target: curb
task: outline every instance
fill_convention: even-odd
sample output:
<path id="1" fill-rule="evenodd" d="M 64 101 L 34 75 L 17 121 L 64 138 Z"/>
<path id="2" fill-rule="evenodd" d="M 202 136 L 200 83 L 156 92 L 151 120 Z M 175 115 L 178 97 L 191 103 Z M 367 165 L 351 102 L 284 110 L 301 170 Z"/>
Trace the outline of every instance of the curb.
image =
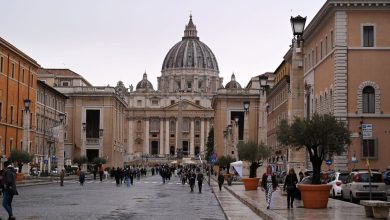
<path id="1" fill-rule="evenodd" d="M 261 209 L 257 207 L 238 195 L 232 190 L 227 186 L 224 185 L 223 187 L 228 191 L 235 197 L 241 201 L 241 202 L 247 206 L 258 215 L 264 219 L 266 220 L 281 219 L 286 219 L 277 214 L 271 210 L 268 210 L 264 211 Z"/>
<path id="2" fill-rule="evenodd" d="M 216 181 L 212 178 L 210 178 L 210 184 L 209 182 L 210 186 L 208 187 L 210 187 L 212 192 L 214 195 L 216 199 L 224 214 L 225 218 L 229 220 L 230 219 L 226 213 L 226 212 L 222 205 L 220 200 L 217 196 L 214 191 L 214 188 L 212 182 L 213 180 L 214 182 Z"/>

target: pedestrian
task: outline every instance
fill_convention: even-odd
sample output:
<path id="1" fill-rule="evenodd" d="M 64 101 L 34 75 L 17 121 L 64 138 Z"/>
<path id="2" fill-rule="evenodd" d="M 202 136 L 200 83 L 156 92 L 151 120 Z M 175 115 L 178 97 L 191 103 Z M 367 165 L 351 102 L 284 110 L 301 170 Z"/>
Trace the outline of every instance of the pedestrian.
<path id="1" fill-rule="evenodd" d="M 104 171 L 102 166 L 100 163 L 98 171 L 99 173 L 100 182 L 104 181 L 103 180 L 103 177 Z"/>
<path id="2" fill-rule="evenodd" d="M 200 171 L 199 169 L 197 176 L 198 186 L 199 192 L 200 194 L 202 190 L 202 186 L 204 178 L 203 172 L 202 174 Z"/>
<path id="3" fill-rule="evenodd" d="M 190 175 L 189 179 L 190 189 L 191 187 L 191 192 L 194 192 L 194 187 L 196 179 L 196 175 L 193 171 Z"/>
<path id="4" fill-rule="evenodd" d="M 16 188 L 16 174 L 14 169 L 9 161 L 5 161 L 7 162 L 4 162 L 5 171 L 3 172 L 4 174 L 4 185 L 3 206 L 6 210 L 9 216 L 8 220 L 15 220 L 12 209 L 12 203 L 13 197 L 14 195 L 18 195 L 18 192 Z"/>
<path id="5" fill-rule="evenodd" d="M 83 186 L 83 185 L 85 181 L 85 175 L 84 171 L 80 171 L 79 176 L 79 181 L 81 186 Z"/>
<path id="6" fill-rule="evenodd" d="M 288 175 L 286 176 L 283 188 L 284 191 L 288 190 L 287 191 L 287 207 L 289 210 L 290 206 L 293 208 L 293 205 L 295 194 L 296 185 L 298 181 L 296 174 L 293 168 L 290 168 Z"/>
<path id="7" fill-rule="evenodd" d="M 119 186 L 120 182 L 120 178 L 121 172 L 119 167 L 118 166 L 115 172 L 114 170 L 114 175 L 116 183 L 116 186 Z"/>
<path id="8" fill-rule="evenodd" d="M 221 191 L 223 183 L 224 183 L 224 177 L 221 170 L 220 169 L 218 176 L 218 180 L 219 190 Z"/>
<path id="9" fill-rule="evenodd" d="M 63 169 L 62 169 L 60 173 L 60 186 L 62 187 L 65 185 L 63 184 L 64 182 L 65 173 Z"/>
<path id="10" fill-rule="evenodd" d="M 304 177 L 304 175 L 302 171 L 300 171 L 299 174 L 299 182 L 303 182 L 302 181 Z"/>
<path id="11" fill-rule="evenodd" d="M 277 183 L 275 175 L 272 172 L 272 168 L 269 164 L 267 167 L 266 173 L 263 174 L 262 181 L 262 188 L 263 192 L 265 190 L 267 206 L 267 209 L 271 208 L 270 207 L 272 195 L 273 191 L 275 191 L 277 187 Z"/>

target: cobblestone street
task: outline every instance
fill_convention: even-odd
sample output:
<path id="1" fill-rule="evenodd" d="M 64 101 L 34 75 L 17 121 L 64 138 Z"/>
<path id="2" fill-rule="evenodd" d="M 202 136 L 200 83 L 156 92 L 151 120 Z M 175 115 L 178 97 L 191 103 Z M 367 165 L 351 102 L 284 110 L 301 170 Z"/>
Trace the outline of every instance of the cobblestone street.
<path id="1" fill-rule="evenodd" d="M 85 186 L 81 186 L 75 181 L 66 181 L 64 187 L 60 187 L 59 184 L 52 184 L 39 186 L 21 187 L 18 190 L 20 195 L 14 197 L 13 208 L 14 206 L 14 214 L 17 219 L 48 219 L 52 220 L 69 219 L 179 219 L 225 219 L 225 216 L 216 199 L 206 181 L 204 183 L 203 193 L 199 194 L 196 187 L 194 193 L 190 193 L 190 189 L 188 185 L 183 185 L 179 183 L 179 179 L 174 177 L 167 184 L 163 185 L 160 176 L 152 176 L 154 177 L 142 178 L 139 182 L 135 181 L 135 185 L 128 188 L 123 183 L 120 187 L 116 187 L 114 180 L 108 180 L 101 183 L 97 180 L 86 181 Z M 0 216 L 5 219 L 5 212 L 1 212 Z"/>

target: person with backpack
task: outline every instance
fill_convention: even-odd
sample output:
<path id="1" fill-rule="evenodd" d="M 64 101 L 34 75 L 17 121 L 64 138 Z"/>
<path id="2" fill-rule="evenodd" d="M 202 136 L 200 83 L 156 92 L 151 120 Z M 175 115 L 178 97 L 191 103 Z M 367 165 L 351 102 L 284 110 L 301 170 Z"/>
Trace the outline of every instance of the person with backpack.
<path id="1" fill-rule="evenodd" d="M 16 188 L 16 174 L 14 169 L 9 161 L 5 161 L 4 164 L 5 169 L 3 173 L 4 173 L 4 189 L 3 194 L 4 192 L 3 201 L 3 206 L 6 210 L 9 216 L 8 220 L 15 220 L 12 209 L 12 203 L 13 197 L 14 195 L 18 195 L 18 192 Z"/>

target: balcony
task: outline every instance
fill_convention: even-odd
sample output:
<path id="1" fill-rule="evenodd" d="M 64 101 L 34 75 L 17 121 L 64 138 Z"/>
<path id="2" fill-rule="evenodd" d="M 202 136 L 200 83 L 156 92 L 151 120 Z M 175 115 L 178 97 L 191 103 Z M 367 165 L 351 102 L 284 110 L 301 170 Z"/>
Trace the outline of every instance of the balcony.
<path id="1" fill-rule="evenodd" d="M 86 140 L 86 144 L 89 145 L 99 145 L 99 140 L 101 139 L 97 138 L 87 138 Z"/>

